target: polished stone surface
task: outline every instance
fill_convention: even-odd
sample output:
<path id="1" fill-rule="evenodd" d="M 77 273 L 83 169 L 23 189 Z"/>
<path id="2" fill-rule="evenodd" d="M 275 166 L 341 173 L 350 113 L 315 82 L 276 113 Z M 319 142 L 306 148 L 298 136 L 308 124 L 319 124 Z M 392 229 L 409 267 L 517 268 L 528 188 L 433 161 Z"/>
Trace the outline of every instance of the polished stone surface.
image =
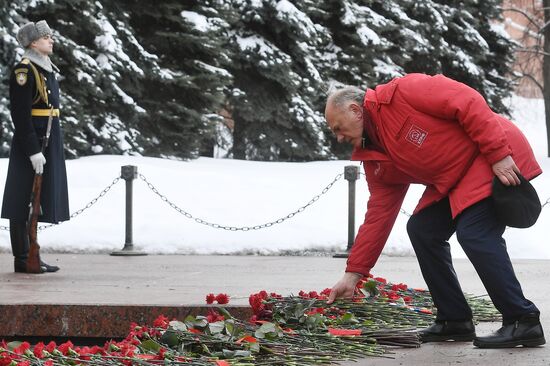
<path id="1" fill-rule="evenodd" d="M 46 262 L 62 267 L 58 273 L 34 275 L 12 273 L 12 257 L 4 252 L 0 257 L 0 338 L 16 334 L 21 335 L 106 337 L 124 335 L 132 321 L 139 323 L 150 323 L 159 313 L 182 319 L 188 312 L 206 314 L 205 297 L 208 293 L 227 293 L 231 298 L 229 306 L 239 306 L 229 310 L 236 316 L 247 317 L 249 313 L 246 307 L 249 295 L 263 289 L 285 295 L 296 294 L 301 290 L 321 290 L 332 285 L 341 277 L 346 260 L 327 257 L 188 256 L 169 255 L 138 257 L 112 257 L 108 255 L 42 254 Z M 550 365 L 550 346 L 543 347 L 494 350 L 477 349 L 470 343 L 427 343 L 416 349 L 394 349 L 393 359 L 367 358 L 351 365 L 481 365 L 486 366 L 527 365 L 531 366 Z M 536 303 L 542 312 L 541 320 L 545 329 L 550 332 L 550 261 L 538 260 L 514 260 L 514 268 L 527 297 Z M 403 282 L 412 287 L 425 287 L 415 258 L 403 257 L 381 257 L 373 273 L 396 283 Z M 468 260 L 458 259 L 453 262 L 464 291 L 477 295 L 485 294 L 483 286 Z M 475 329 L 480 334 L 487 334 L 499 327 L 499 323 L 482 323 Z"/>

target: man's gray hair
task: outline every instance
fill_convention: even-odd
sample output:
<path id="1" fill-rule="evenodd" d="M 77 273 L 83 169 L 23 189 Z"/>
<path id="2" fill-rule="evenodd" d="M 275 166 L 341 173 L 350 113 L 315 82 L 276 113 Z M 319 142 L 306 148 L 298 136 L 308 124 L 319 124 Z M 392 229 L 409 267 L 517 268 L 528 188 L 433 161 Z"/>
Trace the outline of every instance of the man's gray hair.
<path id="1" fill-rule="evenodd" d="M 349 102 L 355 102 L 359 104 L 359 105 L 363 105 L 364 97 L 366 91 L 354 86 L 346 86 L 342 88 L 340 88 L 330 92 L 327 99 L 327 103 L 332 103 L 336 107 L 341 107 L 345 104 Z"/>

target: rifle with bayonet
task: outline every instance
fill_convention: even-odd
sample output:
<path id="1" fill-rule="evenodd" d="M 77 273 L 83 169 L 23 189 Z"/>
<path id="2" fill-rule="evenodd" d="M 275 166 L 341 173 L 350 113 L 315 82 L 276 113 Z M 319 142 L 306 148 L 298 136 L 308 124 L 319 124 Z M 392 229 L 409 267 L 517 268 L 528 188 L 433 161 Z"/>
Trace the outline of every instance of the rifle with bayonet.
<path id="1" fill-rule="evenodd" d="M 26 271 L 29 273 L 42 273 L 43 271 L 41 266 L 40 253 L 40 247 L 37 241 L 38 218 L 41 214 L 41 208 L 40 204 L 42 183 L 42 173 L 35 173 L 33 183 L 29 206 L 29 214 L 27 222 L 27 230 L 30 248 L 29 249 L 29 254 L 26 265 Z M 42 141 L 41 151 L 44 156 L 48 145 L 53 115 L 53 107 L 51 107 L 47 124 L 46 133 Z"/>

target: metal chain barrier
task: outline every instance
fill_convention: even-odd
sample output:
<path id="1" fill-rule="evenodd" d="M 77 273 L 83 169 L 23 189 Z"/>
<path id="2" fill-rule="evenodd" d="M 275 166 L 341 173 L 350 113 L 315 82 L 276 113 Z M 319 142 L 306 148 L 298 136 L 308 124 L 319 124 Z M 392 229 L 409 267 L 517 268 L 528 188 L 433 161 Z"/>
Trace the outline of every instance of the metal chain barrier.
<path id="1" fill-rule="evenodd" d="M 101 192 L 98 196 L 93 199 L 84 207 L 78 210 L 70 215 L 70 219 L 71 219 L 81 214 L 86 210 L 93 206 L 101 198 L 107 194 L 107 192 L 122 178 L 117 177 L 104 189 Z M 54 226 L 61 225 L 59 224 L 49 224 L 45 225 L 42 225 L 37 228 L 37 231 L 41 231 Z M 9 231 L 9 227 L 5 226 L 0 226 L 0 230 L 5 230 Z"/>
<path id="2" fill-rule="evenodd" d="M 281 223 L 293 217 L 297 214 L 302 212 L 318 200 L 322 195 L 326 194 L 331 187 L 345 174 L 340 172 L 322 191 L 322 192 L 312 198 L 308 203 L 285 216 L 273 221 L 259 225 L 238 227 L 232 226 L 227 226 L 209 222 L 200 218 L 195 217 L 191 214 L 182 209 L 172 202 L 165 196 L 160 193 L 154 186 L 154 185 L 147 180 L 143 174 L 139 174 L 139 178 L 145 182 L 150 189 L 172 208 L 189 219 L 193 219 L 195 222 L 218 229 L 222 229 L 230 231 L 242 231 L 257 230 L 273 226 L 273 225 Z"/>
<path id="3" fill-rule="evenodd" d="M 297 214 L 302 212 L 317 201 L 320 197 L 328 192 L 336 182 L 342 178 L 345 173 L 341 173 L 336 175 L 334 179 L 318 194 L 313 197 L 308 203 L 285 216 L 273 221 L 259 225 L 238 227 L 232 226 L 227 226 L 209 222 L 200 218 L 196 217 L 182 209 L 172 202 L 165 196 L 159 192 L 153 184 L 148 181 L 144 175 L 139 174 L 139 178 L 145 182 L 150 189 L 172 208 L 189 219 L 192 219 L 198 223 L 215 228 L 231 231 L 242 231 L 257 230 L 269 227 L 283 222 L 293 217 Z M 107 187 L 103 189 L 99 195 L 93 199 L 83 207 L 70 215 L 71 219 L 79 215 L 97 203 L 97 201 L 106 195 L 111 189 L 115 185 L 120 181 L 121 177 L 116 177 Z M 50 224 L 37 227 L 41 231 L 60 224 Z M 412 217 L 410 213 L 401 208 L 400 212 L 408 217 Z M 550 197 L 542 204 L 542 208 L 548 205 L 550 208 Z M 0 230 L 9 231 L 9 226 L 0 226 Z M 364 176 L 363 172 L 358 173 Z"/>

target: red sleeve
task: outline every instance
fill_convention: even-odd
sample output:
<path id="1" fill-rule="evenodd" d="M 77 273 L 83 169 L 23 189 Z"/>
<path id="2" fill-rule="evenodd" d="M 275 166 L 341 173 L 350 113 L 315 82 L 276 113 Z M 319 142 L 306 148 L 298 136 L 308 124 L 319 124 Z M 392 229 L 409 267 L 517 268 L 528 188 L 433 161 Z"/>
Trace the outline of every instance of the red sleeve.
<path id="1" fill-rule="evenodd" d="M 477 145 L 480 151 L 491 165 L 499 161 L 512 153 L 504 131 L 500 124 L 497 114 L 491 110 L 483 97 L 474 89 L 464 84 L 441 75 L 431 76 L 420 74 L 410 74 L 400 80 L 398 90 L 412 107 L 421 112 L 440 118 L 457 121 L 468 135 Z"/>
<path id="2" fill-rule="evenodd" d="M 368 186 L 370 194 L 367 206 L 367 210 L 364 223 L 360 227 L 347 262 L 346 272 L 354 272 L 367 275 L 375 264 L 380 255 L 394 224 L 409 186 L 408 184 L 385 184 L 379 181 L 376 170 L 377 166 L 376 162 L 364 162 Z"/>

